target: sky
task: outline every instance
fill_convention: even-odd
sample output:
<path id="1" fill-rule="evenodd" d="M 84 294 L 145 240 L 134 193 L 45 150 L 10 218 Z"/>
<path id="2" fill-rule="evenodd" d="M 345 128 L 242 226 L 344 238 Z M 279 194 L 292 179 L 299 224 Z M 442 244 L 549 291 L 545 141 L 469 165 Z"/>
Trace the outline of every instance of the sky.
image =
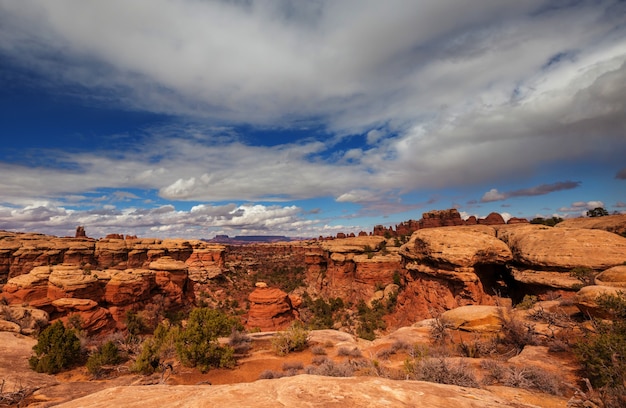
<path id="1" fill-rule="evenodd" d="M 94 2 L 79 0 L 0 0 L 0 229 L 72 236 L 79 224 L 95 239 L 113 233 L 150 237 L 211 238 L 218 234 L 313 237 L 372 230 L 375 225 L 392 226 L 435 209 L 457 208 L 464 217 L 500 212 L 505 217 L 577 217 L 596 207 L 626 214 L 626 1 L 549 0 L 502 1 L 498 0 L 265 0 L 113 0 Z"/>

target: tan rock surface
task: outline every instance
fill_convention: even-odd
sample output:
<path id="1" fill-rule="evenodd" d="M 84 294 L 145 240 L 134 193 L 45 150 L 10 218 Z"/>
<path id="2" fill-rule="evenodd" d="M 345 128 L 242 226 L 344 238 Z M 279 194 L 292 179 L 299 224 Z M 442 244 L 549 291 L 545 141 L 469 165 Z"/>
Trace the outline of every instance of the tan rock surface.
<path id="1" fill-rule="evenodd" d="M 600 309 L 597 302 L 597 298 L 602 295 L 617 295 L 626 296 L 626 291 L 624 288 L 609 286 L 603 286 L 593 285 L 584 287 L 579 291 L 578 291 L 574 298 L 574 304 L 584 313 L 598 317 L 607 317 Z"/>
<path id="2" fill-rule="evenodd" d="M 58 406 L 62 408 L 108 408 L 112 406 L 121 406 L 129 408 L 151 406 L 186 407 L 229 406 L 262 408 L 267 407 L 337 407 L 345 408 L 356 407 L 453 407 L 457 408 L 512 407 L 521 408 L 530 406 L 517 401 L 507 401 L 486 390 L 414 381 L 397 381 L 374 377 L 335 378 L 305 375 L 269 380 L 260 380 L 253 383 L 209 386 L 168 386 L 160 385 L 111 388 Z"/>
<path id="3" fill-rule="evenodd" d="M 626 265 L 620 265 L 608 269 L 595 276 L 595 284 L 602 286 L 611 286 L 623 288 L 626 290 Z"/>
<path id="4" fill-rule="evenodd" d="M 626 232 L 626 214 L 622 214 L 618 215 L 614 215 L 599 217 L 585 217 L 565 219 L 564 221 L 556 225 L 557 228 L 577 228 L 600 229 L 619 234 L 622 234 Z"/>
<path id="5" fill-rule="evenodd" d="M 409 260 L 445 266 L 445 265 L 465 267 L 473 266 L 477 264 L 502 264 L 513 259 L 511 251 L 503 242 L 496 238 L 496 231 L 492 226 L 468 226 L 437 228 L 419 230 L 413 233 L 409 242 L 401 247 L 400 254 Z"/>
<path id="6" fill-rule="evenodd" d="M 453 329 L 457 329 L 466 331 L 481 332 L 494 332 L 499 330 L 502 326 L 502 321 L 500 317 L 501 313 L 505 313 L 505 309 L 497 306 L 479 305 L 472 305 L 468 306 L 463 306 L 444 312 L 441 316 L 441 320 L 451 325 Z"/>
<path id="7" fill-rule="evenodd" d="M 559 228 L 536 225 L 520 225 L 498 229 L 498 235 L 511 249 L 517 262 L 532 267 L 529 269 L 568 270 L 578 266 L 601 270 L 626 262 L 626 238 L 603 230 Z"/>
<path id="8" fill-rule="evenodd" d="M 335 253 L 364 253 L 368 246 L 373 251 L 380 249 L 381 244 L 385 241 L 385 237 L 375 236 L 363 236 L 359 237 L 355 237 L 322 241 L 320 244 L 324 250 Z"/>
<path id="9" fill-rule="evenodd" d="M 512 268 L 511 270 L 514 280 L 525 284 L 532 285 L 547 286 L 552 288 L 573 290 L 579 287 L 581 283 L 577 278 L 571 276 L 569 272 L 551 272 L 531 270 L 527 269 L 523 270 L 519 270 Z"/>
<path id="10" fill-rule="evenodd" d="M 5 379 L 4 392 L 10 392 L 17 391 L 21 388 L 32 390 L 52 385 L 58 382 L 55 377 L 50 375 L 37 373 L 29 368 L 28 359 L 32 356 L 33 352 L 32 348 L 37 342 L 34 338 L 21 335 L 20 334 L 0 331 L 0 382 Z"/>

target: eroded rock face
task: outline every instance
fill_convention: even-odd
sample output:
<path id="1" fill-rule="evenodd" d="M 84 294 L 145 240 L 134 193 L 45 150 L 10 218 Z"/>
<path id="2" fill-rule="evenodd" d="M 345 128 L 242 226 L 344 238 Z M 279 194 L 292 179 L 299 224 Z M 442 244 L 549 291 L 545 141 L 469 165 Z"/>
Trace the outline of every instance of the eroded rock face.
<path id="1" fill-rule="evenodd" d="M 246 324 L 247 328 L 258 328 L 262 331 L 267 331 L 282 330 L 289 326 L 289 324 L 295 320 L 298 315 L 292 305 L 290 297 L 280 289 L 258 286 L 249 296 L 250 307 Z"/>

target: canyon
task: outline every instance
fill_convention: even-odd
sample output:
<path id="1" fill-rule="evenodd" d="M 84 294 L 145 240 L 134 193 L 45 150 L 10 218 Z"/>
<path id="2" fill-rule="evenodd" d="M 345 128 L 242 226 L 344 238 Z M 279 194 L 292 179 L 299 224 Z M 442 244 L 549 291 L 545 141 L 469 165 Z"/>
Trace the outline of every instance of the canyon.
<path id="1" fill-rule="evenodd" d="M 489 308 L 517 305 L 529 296 L 541 301 L 567 299 L 580 310 L 593 315 L 598 310 L 594 300 L 602 293 L 618 293 L 626 284 L 626 239 L 623 235 L 626 215 L 606 216 L 599 220 L 566 220 L 554 227 L 531 224 L 518 219 L 506 223 L 498 213 L 481 220 L 462 220 L 455 210 L 426 212 L 420 221 L 410 221 L 388 228 L 377 226 L 372 233 L 295 241 L 233 245 L 195 240 L 143 238 L 120 235 L 99 239 L 88 238 L 84 228 L 78 228 L 76 237 L 57 237 L 40 234 L 0 231 L 0 298 L 5 308 L 10 308 L 15 318 L 0 320 L 0 331 L 30 336 L 51 321 L 79 319 L 83 331 L 91 336 L 100 336 L 126 329 L 128 312 L 147 312 L 158 315 L 187 310 L 197 304 L 239 309 L 242 322 L 248 330 L 261 332 L 281 330 L 302 317 L 303 299 L 340 299 L 347 305 L 367 304 L 394 299 L 394 304 L 385 312 L 386 333 L 392 333 L 455 310 L 465 314 L 465 307 L 479 306 Z M 571 273 L 577 269 L 597 275 L 595 280 L 581 289 L 581 279 Z M 302 387 L 296 380 L 283 379 L 271 387 Z M 335 329 L 351 332 L 347 324 L 337 321 Z M 348 380 L 344 388 L 355 387 Z M 325 379 L 314 379 L 323 386 Z"/>

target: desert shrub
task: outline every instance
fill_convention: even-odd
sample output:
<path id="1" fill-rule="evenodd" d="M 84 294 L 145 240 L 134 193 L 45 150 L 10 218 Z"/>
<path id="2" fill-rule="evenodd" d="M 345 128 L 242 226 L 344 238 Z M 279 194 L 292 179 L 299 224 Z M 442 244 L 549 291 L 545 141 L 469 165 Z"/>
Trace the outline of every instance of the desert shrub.
<path id="1" fill-rule="evenodd" d="M 470 341 L 466 342 L 461 339 L 458 348 L 461 355 L 466 357 L 473 358 L 477 358 L 492 355 L 496 350 L 496 343 L 493 338 L 488 338 L 486 339 L 482 338 L 478 335 L 474 335 Z"/>
<path id="2" fill-rule="evenodd" d="M 114 342 L 109 340 L 102 345 L 96 352 L 90 355 L 86 363 L 87 370 L 94 376 L 100 376 L 104 371 L 102 366 L 109 365 L 113 365 L 118 364 L 123 360 L 118 347 Z"/>
<path id="3" fill-rule="evenodd" d="M 321 345 L 316 345 L 311 348 L 311 353 L 315 355 L 326 355 L 327 353 L 324 347 L 320 346 Z"/>
<path id="4" fill-rule="evenodd" d="M 594 284 L 595 277 L 597 273 L 593 269 L 586 267 L 574 267 L 570 272 L 570 276 L 571 276 L 577 279 L 581 282 L 581 286 L 588 286 Z"/>
<path id="5" fill-rule="evenodd" d="M 288 374 L 288 373 L 270 370 L 265 370 L 260 373 L 258 380 L 259 379 L 272 379 L 281 378 L 289 375 Z"/>
<path id="6" fill-rule="evenodd" d="M 356 347 L 351 348 L 347 347 L 343 346 L 345 347 L 340 347 L 337 352 L 337 356 L 342 356 L 358 358 L 362 357 L 362 353 L 361 350 Z"/>
<path id="7" fill-rule="evenodd" d="M 306 374 L 327 376 L 334 377 L 351 377 L 354 373 L 354 368 L 348 363 L 336 363 L 329 359 L 317 366 L 308 366 L 304 369 Z"/>
<path id="8" fill-rule="evenodd" d="M 502 383 L 506 386 L 534 390 L 555 395 L 561 395 L 560 381 L 557 375 L 556 375 L 538 367 L 533 366 L 521 367 L 513 366 L 508 368 L 503 379 Z"/>
<path id="9" fill-rule="evenodd" d="M 520 302 L 515 306 L 519 309 L 527 310 L 532 308 L 538 301 L 538 299 L 536 295 L 531 295 L 525 294 L 521 302 Z"/>
<path id="10" fill-rule="evenodd" d="M 35 355 L 31 356 L 29 360 L 29 365 L 31 369 L 41 373 L 55 374 L 78 363 L 82 360 L 82 353 L 80 340 L 75 333 L 75 329 L 66 328 L 60 320 L 53 324 L 42 331 L 39 335 L 37 344 L 33 348 Z"/>
<path id="11" fill-rule="evenodd" d="M 596 320 L 592 321 L 594 330 L 586 334 L 583 339 L 574 345 L 575 354 L 581 364 L 583 375 L 589 378 L 594 387 L 601 388 L 606 395 L 616 392 L 626 394 L 626 296 L 623 292 L 618 295 L 602 295 L 596 300 L 598 304 L 610 318 L 610 320 Z"/>
<path id="12" fill-rule="evenodd" d="M 251 342 L 252 340 L 250 336 L 246 333 L 236 329 L 233 329 L 229 338 L 228 345 L 233 348 L 234 352 L 237 354 L 244 354 L 248 352 L 252 347 Z"/>
<path id="13" fill-rule="evenodd" d="M 478 388 L 479 384 L 474 374 L 471 369 L 466 363 L 462 362 L 454 364 L 443 358 L 424 358 L 411 361 L 405 361 L 405 369 L 408 377 L 414 380 L 424 381 L 468 387 Z"/>
<path id="14" fill-rule="evenodd" d="M 302 351 L 307 347 L 308 341 L 308 336 L 309 332 L 305 329 L 301 323 L 295 321 L 287 330 L 277 333 L 272 340 L 271 343 L 273 351 L 278 355 L 282 356 L 294 351 Z"/>
<path id="15" fill-rule="evenodd" d="M 505 312 L 503 308 L 498 311 L 502 326 L 498 339 L 498 343 L 503 346 L 508 348 L 507 352 L 513 352 L 518 355 L 526 345 L 536 345 L 538 342 L 535 330 L 534 325 L 525 322 L 513 314 L 511 310 Z"/>
<path id="16" fill-rule="evenodd" d="M 218 337 L 230 334 L 234 328 L 240 328 L 241 324 L 235 319 L 229 317 L 219 310 L 207 308 L 197 308 L 191 311 L 186 327 L 182 329 L 176 339 L 176 349 L 181 362 L 185 365 L 199 368 L 201 372 L 205 372 L 212 368 L 224 367 L 229 368 L 235 365 L 234 350 L 230 345 L 223 346 L 219 344 Z"/>
<path id="17" fill-rule="evenodd" d="M 282 368 L 283 371 L 288 371 L 286 372 L 293 371 L 298 371 L 303 369 L 304 367 L 303 363 L 300 361 L 288 361 L 283 363 Z"/>
<path id="18" fill-rule="evenodd" d="M 327 356 L 321 355 L 317 355 L 312 358 L 312 364 L 316 365 L 320 365 L 330 360 L 329 359 Z"/>
<path id="19" fill-rule="evenodd" d="M 435 345 L 441 346 L 445 346 L 452 338 L 449 331 L 450 331 L 451 325 L 447 322 L 439 317 L 440 316 L 435 316 L 430 323 L 430 335 L 432 340 Z"/>

